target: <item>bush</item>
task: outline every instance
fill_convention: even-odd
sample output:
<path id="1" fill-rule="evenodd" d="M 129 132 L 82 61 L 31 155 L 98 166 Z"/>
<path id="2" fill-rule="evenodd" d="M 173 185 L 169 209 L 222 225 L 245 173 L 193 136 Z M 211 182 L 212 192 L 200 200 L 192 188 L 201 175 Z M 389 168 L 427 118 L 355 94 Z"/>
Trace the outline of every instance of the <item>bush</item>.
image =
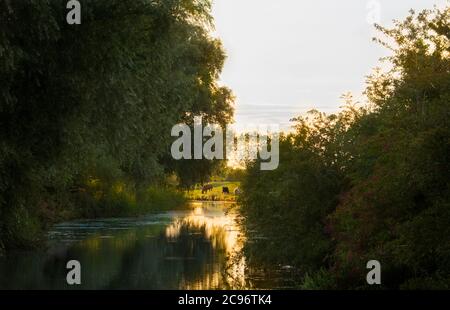
<path id="1" fill-rule="evenodd" d="M 299 287 L 299 289 L 306 290 L 329 290 L 336 289 L 337 286 L 334 274 L 328 270 L 324 269 L 320 269 L 320 270 L 312 274 L 307 274 L 304 276 L 302 284 Z"/>

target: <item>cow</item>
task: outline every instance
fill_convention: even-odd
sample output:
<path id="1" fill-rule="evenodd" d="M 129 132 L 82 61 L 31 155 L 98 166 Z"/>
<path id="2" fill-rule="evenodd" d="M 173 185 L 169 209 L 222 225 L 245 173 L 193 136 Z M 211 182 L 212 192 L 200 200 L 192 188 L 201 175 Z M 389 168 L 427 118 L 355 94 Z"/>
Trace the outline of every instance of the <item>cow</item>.
<path id="1" fill-rule="evenodd" d="M 223 187 L 222 189 L 222 193 L 225 194 L 230 194 L 230 191 L 228 187 Z"/>
<path id="2" fill-rule="evenodd" d="M 234 194 L 237 196 L 241 194 L 241 191 L 239 187 L 238 187 L 234 190 Z"/>
<path id="3" fill-rule="evenodd" d="M 202 194 L 208 193 L 208 191 L 212 191 L 213 187 L 213 185 L 209 184 L 205 185 L 202 188 Z"/>

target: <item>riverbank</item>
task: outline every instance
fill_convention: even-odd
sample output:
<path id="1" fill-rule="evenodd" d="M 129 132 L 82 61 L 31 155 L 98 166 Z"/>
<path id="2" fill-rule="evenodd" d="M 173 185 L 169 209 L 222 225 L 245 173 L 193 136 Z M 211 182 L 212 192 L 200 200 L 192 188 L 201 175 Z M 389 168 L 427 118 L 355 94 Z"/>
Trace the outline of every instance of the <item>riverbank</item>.
<path id="1" fill-rule="evenodd" d="M 212 182 L 208 183 L 211 187 L 207 192 L 203 191 L 202 188 L 203 188 L 201 184 L 196 185 L 194 189 L 185 192 L 187 199 L 194 201 L 206 201 L 237 202 L 237 196 L 235 192 L 240 186 L 240 182 L 217 181 L 219 182 Z M 224 193 L 223 188 L 228 188 L 229 193 Z"/>
<path id="2" fill-rule="evenodd" d="M 79 205 L 83 207 L 82 218 L 116 217 L 138 216 L 147 213 L 178 209 L 183 209 L 187 201 L 184 193 L 173 188 L 165 187 L 149 187 L 147 190 L 135 193 L 133 192 L 122 191 L 113 193 L 101 199 L 97 199 L 89 195 L 86 200 L 80 202 Z"/>
<path id="3" fill-rule="evenodd" d="M 3 218 L 3 222 L 8 228 L 8 233 L 0 236 L 0 256 L 8 251 L 18 249 L 32 249 L 40 247 L 45 239 L 45 232 L 54 225 L 63 222 L 75 220 L 105 218 L 136 217 L 152 213 L 162 212 L 170 210 L 188 210 L 188 200 L 182 192 L 170 187 L 159 187 L 153 186 L 144 191 L 135 192 L 119 188 L 107 193 L 100 193 L 94 190 L 81 190 L 77 192 L 59 196 L 58 200 L 42 199 L 34 208 L 13 210 Z"/>

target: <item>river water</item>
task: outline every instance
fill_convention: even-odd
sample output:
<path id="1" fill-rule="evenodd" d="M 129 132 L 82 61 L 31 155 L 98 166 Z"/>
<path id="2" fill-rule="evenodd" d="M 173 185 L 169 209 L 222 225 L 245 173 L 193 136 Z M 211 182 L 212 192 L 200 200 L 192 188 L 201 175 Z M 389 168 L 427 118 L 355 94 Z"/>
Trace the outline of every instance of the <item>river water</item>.
<path id="1" fill-rule="evenodd" d="M 47 247 L 37 250 L 23 252 L 14 252 L 0 258 L 0 289 L 266 289 L 289 288 L 292 275 L 283 268 L 261 268 L 250 266 L 242 250 L 244 244 L 249 238 L 245 236 L 239 224 L 239 216 L 229 204 L 217 202 L 192 202 L 187 211 L 172 211 L 135 218 L 122 218 L 73 221 L 56 225 L 48 233 Z M 66 265 L 69 260 L 78 260 L 81 265 L 81 285 L 73 286 L 68 285 L 66 279 L 67 272 Z"/>

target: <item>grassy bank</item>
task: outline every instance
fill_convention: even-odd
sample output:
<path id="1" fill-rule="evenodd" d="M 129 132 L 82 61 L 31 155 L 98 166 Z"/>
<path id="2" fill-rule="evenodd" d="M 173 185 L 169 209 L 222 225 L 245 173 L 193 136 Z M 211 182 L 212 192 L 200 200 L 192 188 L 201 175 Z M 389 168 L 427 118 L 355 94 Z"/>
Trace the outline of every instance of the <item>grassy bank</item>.
<path id="1" fill-rule="evenodd" d="M 4 229 L 5 233 L 0 236 L 0 255 L 11 249 L 17 249 L 34 248 L 42 245 L 45 238 L 45 232 L 54 224 L 59 222 L 83 218 L 132 217 L 154 212 L 159 212 L 167 210 L 182 209 L 186 207 L 187 199 L 183 193 L 171 187 L 161 187 L 153 186 L 137 192 L 116 184 L 109 192 L 104 192 L 95 187 L 91 187 L 74 193 L 61 194 L 56 197 L 48 197 L 35 204 L 33 208 L 23 207 L 12 209 L 2 218 L 2 224 L 9 229 Z"/>
<path id="2" fill-rule="evenodd" d="M 235 194 L 235 190 L 240 187 L 240 182 L 233 182 L 224 181 L 220 182 L 214 182 L 208 183 L 213 186 L 212 190 L 211 190 L 206 193 L 202 193 L 202 186 L 198 184 L 193 190 L 187 191 L 185 194 L 188 200 L 211 201 L 229 201 L 233 202 L 236 201 L 237 197 Z M 230 194 L 224 194 L 223 192 L 223 187 L 228 187 Z"/>
<path id="3" fill-rule="evenodd" d="M 143 191 L 136 193 L 125 190 L 118 191 L 114 191 L 104 197 L 98 198 L 90 194 L 80 194 L 78 198 L 78 206 L 82 207 L 78 217 L 88 218 L 105 217 L 116 217 L 137 216 L 148 213 L 184 208 L 187 200 L 182 192 L 172 188 L 151 187 Z"/>

